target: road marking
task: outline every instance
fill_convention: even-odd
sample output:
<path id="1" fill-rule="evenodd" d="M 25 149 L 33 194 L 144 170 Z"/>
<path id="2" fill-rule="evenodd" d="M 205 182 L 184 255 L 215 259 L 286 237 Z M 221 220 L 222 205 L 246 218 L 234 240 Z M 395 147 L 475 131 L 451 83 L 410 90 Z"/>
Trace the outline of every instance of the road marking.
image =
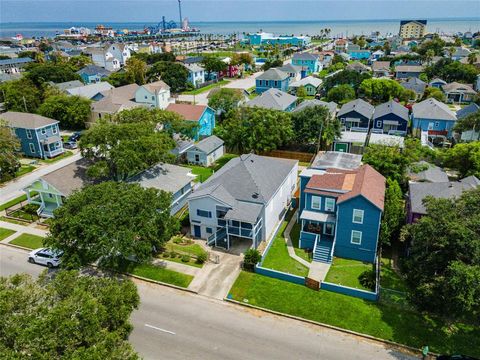
<path id="1" fill-rule="evenodd" d="M 145 324 L 145 326 L 156 330 L 171 334 L 171 335 L 175 335 L 175 332 L 174 332 L 167 330 L 157 327 L 154 326 L 149 324 Z"/>

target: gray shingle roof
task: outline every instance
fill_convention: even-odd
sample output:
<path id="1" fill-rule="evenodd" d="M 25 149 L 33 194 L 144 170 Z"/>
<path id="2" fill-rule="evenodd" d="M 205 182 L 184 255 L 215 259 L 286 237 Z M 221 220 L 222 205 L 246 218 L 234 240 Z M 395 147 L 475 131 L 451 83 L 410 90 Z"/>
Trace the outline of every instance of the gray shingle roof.
<path id="1" fill-rule="evenodd" d="M 77 74 L 81 75 L 84 74 L 89 76 L 96 75 L 107 76 L 111 74 L 111 72 L 99 66 L 95 65 L 88 65 L 83 68 L 77 71 Z"/>
<path id="2" fill-rule="evenodd" d="M 62 91 L 66 91 L 65 90 L 74 88 L 83 87 L 84 85 L 81 81 L 77 80 L 71 80 L 73 81 L 69 81 L 60 83 L 56 83 L 50 82 L 52 85 Z"/>
<path id="3" fill-rule="evenodd" d="M 153 188 L 173 193 L 174 194 L 188 184 L 193 181 L 194 177 L 191 173 L 191 170 L 188 168 L 170 164 L 160 163 L 128 179 L 128 182 L 133 183 L 138 183 L 145 188 Z"/>
<path id="4" fill-rule="evenodd" d="M 298 87 L 302 86 L 311 85 L 317 88 L 321 85 L 323 81 L 320 79 L 312 76 L 308 76 L 304 78 L 303 79 L 290 83 L 289 87 Z"/>
<path id="5" fill-rule="evenodd" d="M 293 55 L 293 59 L 296 60 L 309 60 L 311 61 L 318 60 L 318 56 L 307 52 L 304 52 L 300 53 L 296 53 Z"/>
<path id="6" fill-rule="evenodd" d="M 408 176 L 412 181 L 421 182 L 429 182 L 433 183 L 444 182 L 449 182 L 448 176 L 445 171 L 441 168 L 433 164 L 431 164 L 425 161 L 420 161 L 415 163 L 410 167 L 408 172 Z M 414 172 L 415 167 L 420 168 L 428 167 L 425 170 Z"/>
<path id="7" fill-rule="evenodd" d="M 476 94 L 476 91 L 470 86 L 472 85 L 457 83 L 459 82 L 453 82 L 442 86 L 442 90 L 446 93 L 453 92 L 451 91 L 456 91 L 468 94 Z"/>
<path id="8" fill-rule="evenodd" d="M 0 118 L 4 119 L 10 127 L 18 128 L 33 129 L 40 128 L 45 126 L 52 125 L 58 123 L 58 121 L 53 119 L 48 118 L 40 115 L 29 113 L 27 113 L 10 111 L 0 115 Z"/>
<path id="9" fill-rule="evenodd" d="M 413 77 L 411 78 L 410 78 L 406 81 L 401 83 L 400 85 L 404 88 L 409 90 L 413 90 L 416 94 L 423 95 L 424 92 L 426 87 L 427 87 L 427 83 L 417 78 Z"/>
<path id="10" fill-rule="evenodd" d="M 475 103 L 471 103 L 471 104 L 463 108 L 462 108 L 456 112 L 457 119 L 462 119 L 467 116 L 480 110 L 480 106 Z"/>
<path id="11" fill-rule="evenodd" d="M 369 119 L 371 118 L 373 114 L 375 109 L 372 105 L 361 99 L 357 99 L 349 102 L 343 105 L 337 115 L 338 116 L 342 116 L 342 115 L 350 112 L 351 111 L 355 111 Z"/>
<path id="12" fill-rule="evenodd" d="M 299 73 L 302 71 L 302 67 L 300 66 L 294 65 L 290 63 L 288 63 L 281 67 L 278 67 L 277 69 L 283 72 L 290 73 Z"/>
<path id="13" fill-rule="evenodd" d="M 473 189 L 480 186 L 480 180 L 473 176 L 471 176 L 456 182 L 450 182 L 428 183 L 427 182 L 413 183 L 409 183 L 409 193 L 411 208 L 411 212 L 418 214 L 426 214 L 426 210 L 422 200 L 428 196 L 432 196 L 436 198 L 455 198 L 460 196 L 464 191 Z"/>
<path id="14" fill-rule="evenodd" d="M 234 208 L 229 210 L 226 214 L 225 217 L 226 220 L 233 220 L 242 221 L 250 223 L 255 223 L 259 217 L 263 208 L 263 206 L 259 204 L 252 203 L 240 201 L 237 201 Z"/>
<path id="15" fill-rule="evenodd" d="M 409 112 L 407 108 L 398 103 L 393 100 L 391 100 L 387 102 L 379 105 L 375 107 L 374 115 L 373 118 L 376 119 L 385 115 L 389 114 L 393 114 L 398 116 L 403 119 L 403 120 L 408 121 L 409 117 L 408 114 Z"/>
<path id="16" fill-rule="evenodd" d="M 289 107 L 293 103 L 297 102 L 297 97 L 274 88 L 270 88 L 259 96 L 245 103 L 245 106 L 250 107 L 259 107 L 268 109 L 279 110 L 283 111 Z"/>
<path id="17" fill-rule="evenodd" d="M 104 92 L 110 90 L 114 88 L 112 85 L 107 82 L 102 82 L 86 85 L 78 86 L 80 87 L 66 89 L 67 92 L 71 95 L 76 95 L 84 97 L 88 99 L 90 99 L 99 93 Z"/>
<path id="18" fill-rule="evenodd" d="M 26 58 L 16 58 L 6 59 L 0 60 L 0 66 L 8 65 L 23 64 L 29 63 L 34 61 L 29 57 L 24 57 Z"/>
<path id="19" fill-rule="evenodd" d="M 255 79 L 260 80 L 284 80 L 288 78 L 289 76 L 287 73 L 280 70 L 276 68 L 270 68 Z"/>
<path id="20" fill-rule="evenodd" d="M 316 106 L 322 106 L 326 107 L 331 115 L 335 116 L 335 114 L 337 110 L 337 104 L 334 102 L 326 102 L 316 99 L 312 99 L 310 100 L 306 100 L 296 107 L 292 112 L 298 112 L 303 110 L 306 108 Z"/>
<path id="21" fill-rule="evenodd" d="M 433 98 L 429 98 L 421 102 L 413 105 L 412 109 L 412 113 L 415 118 L 425 119 L 457 121 L 456 115 L 447 105 Z"/>
<path id="22" fill-rule="evenodd" d="M 207 154 L 208 155 L 209 154 L 221 146 L 223 146 L 224 142 L 223 140 L 214 135 L 212 135 L 202 140 L 193 146 L 195 148 Z"/>

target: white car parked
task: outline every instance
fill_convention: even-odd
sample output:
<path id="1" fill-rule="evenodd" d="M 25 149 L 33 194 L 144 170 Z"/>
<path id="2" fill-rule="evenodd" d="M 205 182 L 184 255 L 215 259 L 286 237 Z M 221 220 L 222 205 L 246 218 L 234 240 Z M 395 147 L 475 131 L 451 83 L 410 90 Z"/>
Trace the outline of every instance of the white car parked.
<path id="1" fill-rule="evenodd" d="M 62 256 L 62 252 L 55 252 L 50 249 L 46 248 L 40 248 L 30 252 L 28 260 L 31 264 L 32 263 L 48 266 L 49 268 L 58 267 L 60 263 L 60 257 Z"/>

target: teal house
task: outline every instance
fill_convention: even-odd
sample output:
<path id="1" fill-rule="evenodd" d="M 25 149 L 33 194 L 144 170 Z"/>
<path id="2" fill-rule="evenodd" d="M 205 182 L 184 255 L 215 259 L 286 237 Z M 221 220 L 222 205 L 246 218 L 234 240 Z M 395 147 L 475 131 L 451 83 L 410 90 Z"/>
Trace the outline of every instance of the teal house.
<path id="1" fill-rule="evenodd" d="M 215 113 L 213 109 L 205 105 L 179 104 L 169 104 L 166 109 L 167 111 L 171 111 L 176 113 L 182 116 L 185 120 L 193 122 L 197 124 L 197 126 L 194 134 L 192 134 L 192 138 L 197 141 L 202 138 L 210 136 L 213 134 L 213 130 L 215 126 Z"/>
<path id="2" fill-rule="evenodd" d="M 98 83 L 105 80 L 111 73 L 110 71 L 103 68 L 99 66 L 95 65 L 91 64 L 93 65 L 88 65 L 81 69 L 77 71 L 77 74 L 79 74 L 84 84 L 93 84 Z"/>
<path id="3" fill-rule="evenodd" d="M 288 91 L 290 80 L 290 75 L 285 72 L 275 68 L 271 68 L 266 71 L 256 78 L 256 93 L 260 94 L 272 88 L 280 90 L 284 92 Z"/>
<path id="4" fill-rule="evenodd" d="M 363 49 L 355 49 L 351 50 L 349 49 L 348 48 L 347 53 L 353 61 L 354 60 L 365 60 L 370 58 L 371 57 L 371 53 L 369 50 Z"/>
<path id="5" fill-rule="evenodd" d="M 0 120 L 4 120 L 7 125 L 20 141 L 20 150 L 26 157 L 43 158 L 52 158 L 61 154 L 64 152 L 62 140 L 60 136 L 59 121 L 35 114 L 9 111 L 0 115 Z"/>
<path id="6" fill-rule="evenodd" d="M 317 73 L 323 69 L 323 65 L 319 60 L 319 56 L 309 53 L 305 52 L 303 53 L 294 53 L 292 60 L 292 65 L 301 66 L 303 70 L 302 77 L 304 77 L 313 73 Z"/>
<path id="7" fill-rule="evenodd" d="M 303 171 L 300 175 L 300 196 L 298 218 L 301 227 L 299 247 L 313 250 L 313 260 L 325 263 L 331 263 L 333 256 L 373 263 L 376 257 L 381 219 L 384 207 L 385 178 L 369 165 L 363 165 L 355 169 L 328 168 L 324 170 L 310 168 Z"/>
<path id="8" fill-rule="evenodd" d="M 272 33 L 261 32 L 247 35 L 243 42 L 254 46 L 269 45 L 283 45 L 294 46 L 302 48 L 308 45 L 311 41 L 310 37 L 306 36 L 276 36 Z"/>

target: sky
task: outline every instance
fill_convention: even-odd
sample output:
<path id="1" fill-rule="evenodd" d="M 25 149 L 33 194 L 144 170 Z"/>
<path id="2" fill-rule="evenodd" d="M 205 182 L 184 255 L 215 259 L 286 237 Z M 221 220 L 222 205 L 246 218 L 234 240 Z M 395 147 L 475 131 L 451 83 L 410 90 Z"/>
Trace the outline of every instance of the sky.
<path id="1" fill-rule="evenodd" d="M 458 18 L 480 18 L 480 0 L 322 0 L 225 0 L 221 1 L 205 0 L 182 0 L 182 15 L 189 18 L 191 22 L 200 21 L 260 21 L 343 20 L 398 19 L 406 18 L 433 19 Z M 167 20 L 178 20 L 178 4 L 175 0 L 29 0 L 0 0 L 0 23 L 5 22 L 151 22 L 160 22 L 163 14 Z"/>

